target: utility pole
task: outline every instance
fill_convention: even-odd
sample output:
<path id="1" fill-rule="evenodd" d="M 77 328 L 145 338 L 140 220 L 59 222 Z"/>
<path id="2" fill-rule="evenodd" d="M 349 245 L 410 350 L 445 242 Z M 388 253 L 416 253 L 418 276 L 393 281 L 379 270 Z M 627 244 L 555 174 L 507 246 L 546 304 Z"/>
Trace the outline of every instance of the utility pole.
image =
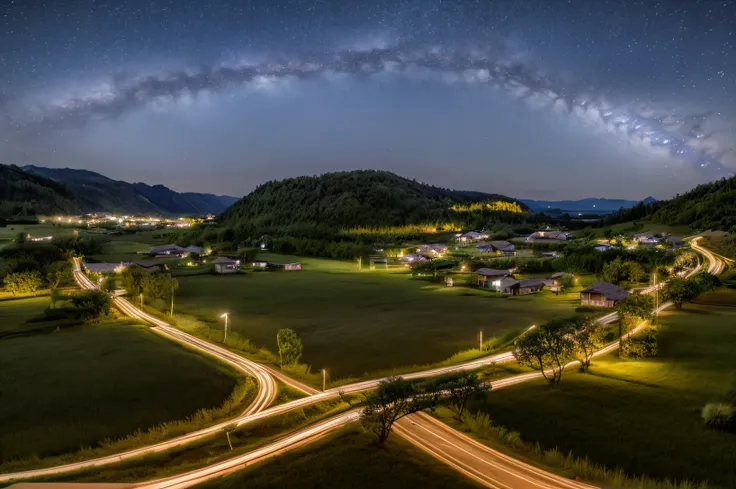
<path id="1" fill-rule="evenodd" d="M 224 334 L 223 343 L 226 343 L 227 334 L 228 326 L 228 321 L 229 313 L 225 313 L 220 317 L 225 319 L 225 323 Z"/>
<path id="2" fill-rule="evenodd" d="M 171 299 L 170 315 L 173 319 L 174 309 L 174 288 L 172 284 Z"/>
<path id="3" fill-rule="evenodd" d="M 326 369 L 323 368 L 322 370 L 323 382 L 323 393 L 326 389 Z"/>
<path id="4" fill-rule="evenodd" d="M 140 296 L 140 307 L 142 311 L 143 309 L 143 301 L 144 301 L 143 297 L 143 293 L 141 293 Z"/>
<path id="5" fill-rule="evenodd" d="M 479 351 L 483 352 L 483 332 L 482 329 L 479 333 Z"/>
<path id="6" fill-rule="evenodd" d="M 659 300 L 659 293 L 657 285 L 657 278 L 656 269 L 655 267 L 654 274 L 654 279 L 655 301 L 654 322 L 656 325 L 657 323 L 658 316 Z"/>

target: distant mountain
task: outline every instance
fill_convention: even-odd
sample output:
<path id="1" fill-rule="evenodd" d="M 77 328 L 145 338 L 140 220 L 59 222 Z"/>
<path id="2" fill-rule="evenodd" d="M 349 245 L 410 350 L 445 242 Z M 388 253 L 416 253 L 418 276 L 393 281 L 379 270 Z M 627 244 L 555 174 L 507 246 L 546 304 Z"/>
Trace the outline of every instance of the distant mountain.
<path id="1" fill-rule="evenodd" d="M 20 167 L 0 164 L 0 220 L 31 216 L 41 213 L 69 213 L 78 212 L 80 207 L 73 193 L 65 186 L 48 178 L 23 171 Z"/>
<path id="2" fill-rule="evenodd" d="M 536 212 L 570 213 L 599 214 L 607 214 L 617 211 L 622 208 L 632 208 L 640 202 L 649 203 L 657 202 L 653 197 L 648 197 L 642 201 L 626 200 L 622 199 L 590 198 L 575 200 L 552 201 L 540 200 L 529 200 L 523 199 L 519 200 Z"/>
<path id="3" fill-rule="evenodd" d="M 278 232 L 287 229 L 350 229 L 358 227 L 387 227 L 451 222 L 459 218 L 461 212 L 492 212 L 498 210 L 509 210 L 517 212 L 528 209 L 508 196 L 478 192 L 450 190 L 416 182 L 385 171 L 360 170 L 355 171 L 328 173 L 317 176 L 305 176 L 264 183 L 248 195 L 233 205 L 221 215 L 221 220 L 228 225 L 251 232 Z"/>
<path id="4" fill-rule="evenodd" d="M 238 199 L 228 196 L 217 196 L 210 194 L 188 193 L 178 193 L 162 185 L 150 185 L 143 183 L 130 183 L 111 179 L 98 173 L 86 170 L 65 168 L 47 168 L 30 165 L 24 167 L 25 172 L 50 179 L 62 184 L 72 192 L 84 212 L 121 212 L 134 214 L 141 213 L 173 215 L 219 214 Z"/>

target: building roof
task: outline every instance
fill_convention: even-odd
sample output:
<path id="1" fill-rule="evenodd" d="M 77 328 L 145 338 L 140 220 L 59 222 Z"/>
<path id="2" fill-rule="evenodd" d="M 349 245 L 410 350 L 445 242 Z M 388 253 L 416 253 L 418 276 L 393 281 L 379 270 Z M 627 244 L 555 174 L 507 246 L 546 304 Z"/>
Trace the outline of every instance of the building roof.
<path id="1" fill-rule="evenodd" d="M 598 281 L 580 292 L 583 293 L 597 293 L 603 295 L 608 299 L 615 300 L 624 299 L 630 295 L 628 291 L 612 283 L 604 281 Z"/>
<path id="2" fill-rule="evenodd" d="M 492 245 L 488 244 L 478 244 L 477 247 L 477 249 L 481 250 L 482 249 L 491 249 L 493 248 Z"/>
<path id="3" fill-rule="evenodd" d="M 149 247 L 149 254 L 157 254 L 168 251 L 173 251 L 179 253 L 184 252 L 186 249 L 176 244 L 170 244 L 156 246 Z"/>
<path id="4" fill-rule="evenodd" d="M 140 260 L 138 261 L 131 262 L 126 264 L 129 266 L 132 265 L 136 265 L 141 267 L 144 268 L 150 268 L 163 265 L 163 263 L 159 261 L 153 260 Z"/>
<path id="5" fill-rule="evenodd" d="M 536 278 L 532 279 L 521 280 L 518 287 L 529 287 L 542 286 L 546 285 L 545 281 L 546 279 L 539 278 Z"/>
<path id="6" fill-rule="evenodd" d="M 511 275 L 511 272 L 508 270 L 503 270 L 487 268 L 480 268 L 473 273 L 484 276 L 489 277 L 502 277 Z"/>
<path id="7" fill-rule="evenodd" d="M 507 241 L 491 241 L 491 245 L 495 248 L 496 248 L 502 251 L 515 251 L 515 246 L 511 243 Z"/>
<path id="8" fill-rule="evenodd" d="M 572 275 L 570 273 L 566 272 L 558 272 L 553 274 L 552 273 L 551 278 L 554 279 L 561 278 L 568 275 Z"/>
<path id="9" fill-rule="evenodd" d="M 204 249 L 198 246 L 194 245 L 190 245 L 183 249 L 183 250 L 187 252 L 194 253 L 202 254 L 204 251 Z"/>
<path id="10" fill-rule="evenodd" d="M 501 280 L 501 281 L 499 285 L 499 289 L 502 291 L 506 289 L 507 288 L 512 287 L 521 282 L 521 281 L 512 277 L 506 277 Z"/>
<path id="11" fill-rule="evenodd" d="M 476 231 L 470 231 L 468 232 L 463 234 L 459 237 L 478 239 L 480 239 L 481 237 L 488 236 Z"/>
<path id="12" fill-rule="evenodd" d="M 232 259 L 227 257 L 219 257 L 214 260 L 210 263 L 217 264 L 231 264 L 233 265 L 241 263 L 237 260 Z"/>
<path id="13" fill-rule="evenodd" d="M 430 249 L 437 252 L 440 252 L 448 249 L 447 245 L 441 244 L 426 244 L 418 247 L 418 249 Z"/>

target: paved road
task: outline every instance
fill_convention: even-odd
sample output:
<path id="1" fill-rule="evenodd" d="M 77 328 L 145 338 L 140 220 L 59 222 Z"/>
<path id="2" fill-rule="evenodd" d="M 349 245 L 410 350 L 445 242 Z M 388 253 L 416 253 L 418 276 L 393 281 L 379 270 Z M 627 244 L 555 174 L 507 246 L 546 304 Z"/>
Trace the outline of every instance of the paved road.
<path id="1" fill-rule="evenodd" d="M 271 369 L 264 374 L 263 367 L 228 351 L 181 332 L 132 306 L 122 298 L 116 298 L 116 305 L 126 313 L 156 325 L 156 330 L 171 334 L 172 339 L 187 341 L 194 340 L 191 345 L 209 354 L 214 351 L 216 356 L 231 364 L 237 365 L 237 361 L 246 361 L 249 367 L 271 380 L 270 371 L 285 379 L 286 383 L 304 392 L 310 396 L 267 409 L 250 409 L 234 420 L 230 420 L 205 429 L 151 446 L 134 450 L 118 455 L 44 469 L 8 474 L 0 474 L 0 481 L 56 474 L 113 463 L 140 456 L 146 453 L 167 450 L 213 434 L 233 423 L 239 426 L 338 396 L 342 392 L 347 394 L 365 391 L 376 387 L 382 379 L 354 383 L 322 392 L 294 381 Z M 403 433 L 408 434 L 409 440 L 423 448 L 432 447 L 431 454 L 438 458 L 443 457 L 447 460 L 464 459 L 465 455 L 460 454 L 468 447 L 455 447 L 451 444 L 438 445 L 427 439 L 429 431 L 405 427 Z M 455 371 L 479 368 L 485 365 L 514 361 L 510 351 L 463 364 L 403 375 L 408 379 L 422 378 Z M 493 390 L 542 377 L 541 372 L 534 372 L 492 382 Z M 709 269 L 718 274 L 723 268 L 721 260 L 697 244 L 697 237 L 693 247 L 709 259 Z M 74 275 L 84 288 L 96 287 L 78 268 Z M 195 478 L 214 473 L 211 466 L 191 472 L 188 476 Z M 321 437 L 330 429 L 337 429 L 346 423 L 325 423 L 319 431 Z M 604 354 L 619 348 L 617 340 L 595 354 Z M 313 438 L 294 438 L 289 434 L 286 438 L 299 446 Z M 598 319 L 605 324 L 616 320 L 617 316 L 615 312 Z M 275 441 L 279 454 L 288 449 L 289 442 Z M 414 420 L 416 426 L 426 426 L 427 419 Z M 626 336 L 636 334 L 646 323 L 642 323 Z M 271 444 L 257 451 L 271 453 Z M 670 307 L 671 302 L 661 305 L 660 310 Z M 698 265 L 689 275 L 696 273 L 702 265 Z M 545 488 L 554 486 L 538 485 L 529 487 Z M 489 488 L 507 487 L 502 485 L 489 485 Z M 515 472 L 519 468 L 509 467 L 508 471 Z M 444 428 L 460 435 L 449 427 Z M 565 367 L 575 365 L 575 361 Z M 244 365 L 240 369 L 247 371 Z M 402 427 L 396 431 L 401 433 Z M 310 434 L 309 428 L 304 429 Z"/>

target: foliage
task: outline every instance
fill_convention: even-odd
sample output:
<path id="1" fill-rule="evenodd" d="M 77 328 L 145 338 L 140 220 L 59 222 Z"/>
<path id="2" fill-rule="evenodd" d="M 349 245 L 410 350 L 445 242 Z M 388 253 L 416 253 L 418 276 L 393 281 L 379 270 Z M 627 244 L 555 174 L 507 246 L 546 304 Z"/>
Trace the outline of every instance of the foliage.
<path id="1" fill-rule="evenodd" d="M 361 415 L 361 423 L 365 429 L 374 433 L 378 438 L 378 443 L 383 444 L 390 434 L 394 423 L 404 416 L 429 408 L 433 408 L 436 403 L 438 396 L 438 392 L 422 392 L 417 385 L 406 380 L 401 377 L 392 377 L 380 382 L 378 388 L 374 391 L 365 395 L 366 406 Z"/>
<path id="2" fill-rule="evenodd" d="M 173 278 L 168 273 L 148 273 L 144 272 L 141 283 L 141 292 L 147 297 L 165 300 L 166 301 L 170 300 L 175 291 L 179 289 L 179 283 L 177 279 Z"/>
<path id="3" fill-rule="evenodd" d="M 100 285 L 100 290 L 109 293 L 113 292 L 115 289 L 115 278 L 111 276 L 109 276 L 105 278 L 104 279 Z"/>
<path id="4" fill-rule="evenodd" d="M 20 294 L 34 293 L 43 287 L 43 282 L 41 275 L 38 271 L 33 270 L 31 271 L 27 271 L 12 273 L 5 276 L 3 280 L 6 289 L 14 296 Z"/>
<path id="5" fill-rule="evenodd" d="M 39 214 L 67 213 L 76 212 L 79 208 L 74 196 L 65 186 L 49 179 L 26 172 L 17 166 L 0 164 L 0 217 L 10 218 L 18 216 L 31 216 Z"/>
<path id="6" fill-rule="evenodd" d="M 656 326 L 649 325 L 637 334 L 624 341 L 622 346 L 621 353 L 622 356 L 632 358 L 642 358 L 653 357 L 658 354 L 658 330 Z"/>
<path id="7" fill-rule="evenodd" d="M 462 419 L 466 407 L 469 399 L 481 393 L 491 389 L 491 384 L 483 381 L 476 372 L 463 371 L 458 373 L 448 374 L 435 380 L 435 387 L 442 395 L 447 397 L 447 406 L 455 415 L 458 420 Z"/>
<path id="8" fill-rule="evenodd" d="M 75 293 L 71 298 L 72 305 L 77 309 L 79 319 L 90 323 L 94 323 L 112 315 L 112 300 L 109 295 L 101 291 L 93 290 Z"/>
<path id="9" fill-rule="evenodd" d="M 538 327 L 527 331 L 518 338 L 515 344 L 514 355 L 520 365 L 528 366 L 540 371 L 546 380 L 552 383 L 560 383 L 564 366 L 575 358 L 575 346 L 571 334 L 572 330 L 570 322 L 565 319 L 555 319 Z"/>
<path id="10" fill-rule="evenodd" d="M 705 271 L 701 271 L 692 278 L 696 285 L 700 293 L 713 291 L 722 284 L 718 276 Z"/>
<path id="11" fill-rule="evenodd" d="M 604 346 L 604 332 L 594 317 L 589 316 L 580 318 L 578 317 L 572 319 L 573 325 L 573 329 L 571 333 L 571 337 L 574 344 L 576 358 L 581 364 L 580 371 L 586 371 L 590 366 L 592 358 L 594 353 Z"/>
<path id="12" fill-rule="evenodd" d="M 570 291 L 575 285 L 575 279 L 572 274 L 568 274 L 561 277 L 558 281 L 558 287 L 561 293 L 565 293 Z"/>
<path id="13" fill-rule="evenodd" d="M 704 422 L 708 427 L 719 430 L 731 430 L 736 429 L 736 408 L 734 405 L 726 403 L 709 403 L 704 406 L 701 415 Z"/>
<path id="14" fill-rule="evenodd" d="M 72 269 L 72 264 L 68 261 L 55 261 L 47 268 L 46 277 L 50 289 L 55 289 L 62 285 L 72 282 L 73 278 Z"/>
<path id="15" fill-rule="evenodd" d="M 124 269 L 121 274 L 123 285 L 127 293 L 132 296 L 137 296 L 143 292 L 143 283 L 146 278 L 147 272 L 141 268 L 136 266 L 132 266 Z"/>
<path id="16" fill-rule="evenodd" d="M 456 204 L 450 207 L 453 211 L 461 213 L 466 212 L 501 212 L 522 213 L 525 209 L 517 202 L 511 202 L 499 200 L 495 201 L 491 201 L 473 202 L 465 204 Z"/>
<path id="17" fill-rule="evenodd" d="M 615 284 L 640 282 L 646 278 L 646 272 L 642 265 L 636 261 L 631 260 L 625 261 L 619 256 L 611 262 L 604 264 L 600 275 L 601 279 Z"/>
<path id="18" fill-rule="evenodd" d="M 695 280 L 676 277 L 669 279 L 662 290 L 662 298 L 666 301 L 672 301 L 677 309 L 681 309 L 685 302 L 691 302 L 700 294 L 700 288 L 698 284 Z"/>
<path id="19" fill-rule="evenodd" d="M 302 341 L 292 329 L 284 328 L 286 329 L 280 329 L 277 334 L 277 342 L 279 354 L 280 366 L 297 364 L 302 354 Z"/>

